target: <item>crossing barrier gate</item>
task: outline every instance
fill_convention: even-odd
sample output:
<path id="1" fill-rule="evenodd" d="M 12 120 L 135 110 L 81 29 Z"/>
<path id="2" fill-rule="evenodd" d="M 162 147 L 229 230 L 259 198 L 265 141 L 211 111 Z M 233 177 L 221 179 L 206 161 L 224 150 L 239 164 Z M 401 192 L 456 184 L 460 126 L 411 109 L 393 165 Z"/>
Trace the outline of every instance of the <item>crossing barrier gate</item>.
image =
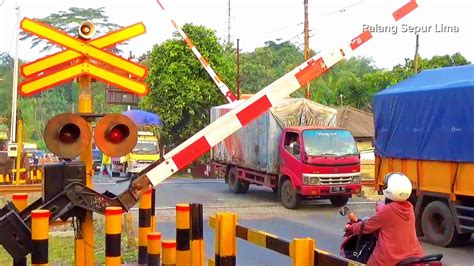
<path id="1" fill-rule="evenodd" d="M 236 238 L 242 239 L 259 246 L 292 258 L 292 265 L 298 266 L 303 265 L 314 265 L 349 266 L 365 265 L 330 253 L 319 249 L 314 248 L 316 241 L 310 238 L 295 238 L 291 241 L 286 240 L 262 231 L 246 227 L 237 223 L 237 215 L 233 213 L 217 213 L 215 217 L 209 217 L 209 226 L 215 230 L 215 259 L 208 260 L 208 265 L 225 266 L 232 266 L 236 265 Z"/>

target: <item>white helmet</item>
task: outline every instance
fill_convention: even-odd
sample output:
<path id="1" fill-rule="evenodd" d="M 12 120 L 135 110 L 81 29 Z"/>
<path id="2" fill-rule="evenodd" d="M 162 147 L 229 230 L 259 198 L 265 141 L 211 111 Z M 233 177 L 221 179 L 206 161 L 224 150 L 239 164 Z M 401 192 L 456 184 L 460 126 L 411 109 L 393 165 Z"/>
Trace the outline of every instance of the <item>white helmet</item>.
<path id="1" fill-rule="evenodd" d="M 412 186 L 411 182 L 407 176 L 401 173 L 394 172 L 396 173 L 389 173 L 385 176 L 384 181 L 383 193 L 385 197 L 393 201 L 404 201 L 408 199 L 412 191 Z"/>

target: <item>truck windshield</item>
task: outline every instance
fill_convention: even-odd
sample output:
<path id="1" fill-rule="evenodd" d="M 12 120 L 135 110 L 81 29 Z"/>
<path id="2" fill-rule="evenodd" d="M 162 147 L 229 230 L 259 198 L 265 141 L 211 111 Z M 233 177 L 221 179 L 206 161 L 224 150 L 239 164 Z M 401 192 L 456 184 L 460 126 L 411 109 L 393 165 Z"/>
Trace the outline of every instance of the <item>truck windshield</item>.
<path id="1" fill-rule="evenodd" d="M 158 152 L 158 147 L 157 142 L 149 141 L 138 141 L 132 152 L 136 154 L 157 154 Z"/>
<path id="2" fill-rule="evenodd" d="M 353 155 L 357 154 L 357 148 L 355 144 L 355 140 L 350 132 L 346 130 L 304 130 L 303 133 L 304 147 L 305 151 L 308 156 L 336 156 Z"/>

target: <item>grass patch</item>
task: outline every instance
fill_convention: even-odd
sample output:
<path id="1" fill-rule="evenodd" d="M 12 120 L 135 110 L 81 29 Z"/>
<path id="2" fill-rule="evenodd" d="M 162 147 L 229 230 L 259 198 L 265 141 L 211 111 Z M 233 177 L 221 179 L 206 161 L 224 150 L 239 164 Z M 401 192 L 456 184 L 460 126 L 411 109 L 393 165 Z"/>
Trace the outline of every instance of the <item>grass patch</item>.
<path id="1" fill-rule="evenodd" d="M 63 235 L 51 236 L 50 232 L 49 245 L 49 265 L 74 265 L 74 236 L 72 232 L 69 235 Z M 103 265 L 105 262 L 105 231 L 104 220 L 102 216 L 98 216 L 94 221 L 95 232 L 94 236 L 95 240 L 95 265 Z M 132 263 L 137 261 L 137 250 L 131 243 L 136 240 L 130 241 L 134 237 L 127 232 L 127 230 L 123 230 L 122 235 L 122 263 Z M 0 265 L 12 265 L 12 259 L 2 246 L 0 246 Z M 31 262 L 29 254 L 28 256 L 28 262 Z"/>

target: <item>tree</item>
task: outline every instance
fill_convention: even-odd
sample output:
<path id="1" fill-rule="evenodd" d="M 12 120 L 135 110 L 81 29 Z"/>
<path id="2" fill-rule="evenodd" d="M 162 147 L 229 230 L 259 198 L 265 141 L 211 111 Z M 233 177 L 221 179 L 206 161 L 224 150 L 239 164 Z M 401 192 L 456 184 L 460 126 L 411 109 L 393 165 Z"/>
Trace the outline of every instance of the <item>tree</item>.
<path id="1" fill-rule="evenodd" d="M 278 44 L 272 41 L 267 41 L 264 47 L 256 48 L 253 52 L 247 53 L 243 53 L 241 59 L 242 64 L 241 67 L 242 91 L 254 93 L 262 89 L 294 68 L 303 62 L 303 52 L 297 48 L 294 44 L 288 41 Z"/>
<path id="2" fill-rule="evenodd" d="M 82 22 L 87 21 L 93 22 L 96 28 L 96 35 L 98 35 L 120 28 L 120 25 L 108 22 L 108 17 L 103 13 L 105 12 L 104 7 L 98 8 L 83 8 L 71 7 L 69 10 L 51 14 L 46 17 L 39 19 L 39 20 L 65 32 L 72 36 L 77 36 L 78 32 L 78 28 Z M 30 39 L 32 43 L 31 48 L 41 45 L 43 46 L 40 52 L 50 51 L 55 45 L 43 39 L 25 32 L 21 32 L 21 36 L 20 40 L 24 41 Z M 122 52 L 116 48 L 113 48 L 115 53 Z"/>
<path id="3" fill-rule="evenodd" d="M 146 80 L 151 88 L 150 94 L 145 97 L 140 106 L 147 111 L 158 113 L 164 122 L 162 133 L 167 145 L 176 145 L 185 140 L 209 124 L 209 108 L 225 103 L 225 99 L 209 76 L 189 49 L 175 32 L 175 38 L 154 46 L 146 62 L 149 67 L 149 74 Z M 227 85 L 231 88 L 235 85 L 232 67 L 233 62 L 226 61 L 224 50 L 217 38 L 215 32 L 207 28 L 190 24 L 185 24 L 183 29 L 203 55 Z"/>

